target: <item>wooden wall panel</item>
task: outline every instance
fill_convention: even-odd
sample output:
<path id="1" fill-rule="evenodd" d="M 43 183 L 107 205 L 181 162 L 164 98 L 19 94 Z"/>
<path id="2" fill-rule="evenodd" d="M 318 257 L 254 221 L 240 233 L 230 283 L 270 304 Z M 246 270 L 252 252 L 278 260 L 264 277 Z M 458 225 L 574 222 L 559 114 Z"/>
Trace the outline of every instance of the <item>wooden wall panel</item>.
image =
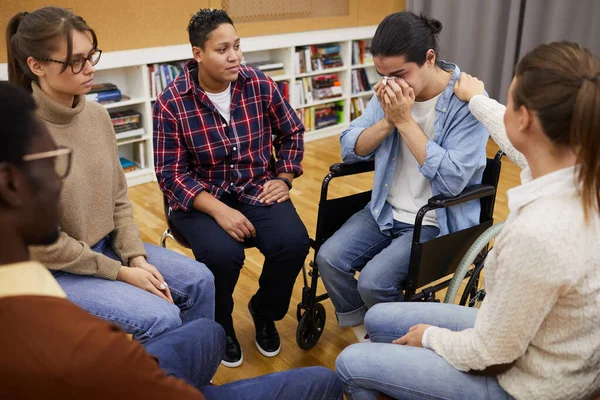
<path id="1" fill-rule="evenodd" d="M 9 19 L 19 11 L 32 11 L 49 4 L 70 8 L 76 13 L 83 16 L 98 35 L 100 46 L 104 51 L 112 51 L 187 43 L 186 27 L 191 15 L 199 9 L 205 7 L 220 7 L 221 1 L 215 0 L 129 0 L 98 0 L 94 1 L 84 0 L 54 0 L 51 4 L 46 0 L 7 0 L 0 9 L 0 26 L 2 30 L 0 37 L 0 63 L 6 62 L 6 46 L 4 33 Z M 252 36 L 305 31 L 309 30 L 351 27 L 377 24 L 388 14 L 405 8 L 405 0 L 349 0 L 349 15 L 330 17 L 293 19 L 235 24 L 241 36 Z"/>
<path id="2" fill-rule="evenodd" d="M 362 26 L 375 25 L 379 24 L 384 17 L 390 14 L 401 11 L 406 10 L 406 1 L 404 0 L 375 1 L 371 0 L 358 0 L 358 21 L 357 26 Z"/>
<path id="3" fill-rule="evenodd" d="M 358 0 L 349 0 L 349 10 L 348 15 L 340 16 L 312 18 L 303 18 L 256 22 L 251 22 L 236 24 L 236 28 L 241 37 L 265 35 L 306 31 L 310 30 L 342 28 L 358 26 Z M 221 1 L 215 0 L 211 0 L 211 6 L 216 7 L 220 7 Z"/>

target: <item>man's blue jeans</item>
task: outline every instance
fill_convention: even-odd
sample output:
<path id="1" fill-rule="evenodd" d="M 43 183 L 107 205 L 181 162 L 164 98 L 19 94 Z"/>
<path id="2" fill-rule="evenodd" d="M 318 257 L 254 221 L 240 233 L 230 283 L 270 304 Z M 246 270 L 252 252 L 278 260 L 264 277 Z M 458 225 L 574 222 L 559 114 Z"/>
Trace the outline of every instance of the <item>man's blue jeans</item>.
<path id="1" fill-rule="evenodd" d="M 95 316 L 117 325 L 142 343 L 157 337 L 166 332 L 180 327 L 183 323 L 203 318 L 203 319 L 214 320 L 214 279 L 207 267 L 193 259 L 157 246 L 145 244 L 145 249 L 148 255 L 147 261 L 158 269 L 169 286 L 175 304 L 171 304 L 157 296 L 127 283 L 88 276 L 72 274 L 60 271 L 53 271 L 54 276 L 71 301 Z M 111 239 L 107 237 L 91 248 L 113 259 L 119 260 L 111 246 Z"/>
<path id="2" fill-rule="evenodd" d="M 335 307 L 339 325 L 343 327 L 363 324 L 366 309 L 378 303 L 403 301 L 402 285 L 408 274 L 411 248 L 414 226 L 396 221 L 390 235 L 383 234 L 367 207 L 352 216 L 319 250 L 316 260 L 327 291 Z M 421 242 L 435 238 L 440 233 L 436 226 L 422 226 Z M 358 279 L 354 278 L 357 271 L 361 271 Z"/>
<path id="3" fill-rule="evenodd" d="M 220 386 L 207 386 L 220 364 L 225 348 L 225 331 L 217 322 L 201 319 L 186 323 L 181 326 L 147 342 L 145 346 L 146 350 L 159 359 L 159 365 L 168 374 L 184 380 L 201 391 L 208 400 L 219 399 L 254 400 L 258 399 L 297 400 L 342 400 L 343 384 L 334 371 L 323 367 L 313 367 L 296 369 L 262 376 L 256 378 L 237 381 Z"/>
<path id="4" fill-rule="evenodd" d="M 209 384 L 219 365 L 225 349 L 225 334 L 223 328 L 215 322 L 207 319 L 197 319 L 180 326 L 144 343 L 144 347 L 148 352 L 159 360 L 159 365 L 167 374 L 184 380 L 189 384 L 199 389 Z"/>
<path id="5" fill-rule="evenodd" d="M 348 400 L 375 400 L 380 392 L 397 399 L 477 399 L 502 400 L 511 398 L 499 385 L 496 377 L 471 374 L 459 371 L 430 349 L 391 344 L 392 341 L 406 334 L 413 325 L 423 323 L 458 331 L 474 327 L 477 309 L 448 304 L 414 302 L 377 304 L 366 313 L 365 324 L 372 343 L 361 343 L 348 346 L 336 359 L 336 367 L 338 374 L 344 383 L 344 390 Z"/>
<path id="6" fill-rule="evenodd" d="M 250 379 L 241 380 L 220 386 L 205 386 L 202 391 L 207 400 L 220 400 L 224 399 L 247 400 L 269 399 L 278 400 L 342 400 L 343 387 L 341 382 L 333 370 L 322 367 L 307 367 L 269 374 Z"/>

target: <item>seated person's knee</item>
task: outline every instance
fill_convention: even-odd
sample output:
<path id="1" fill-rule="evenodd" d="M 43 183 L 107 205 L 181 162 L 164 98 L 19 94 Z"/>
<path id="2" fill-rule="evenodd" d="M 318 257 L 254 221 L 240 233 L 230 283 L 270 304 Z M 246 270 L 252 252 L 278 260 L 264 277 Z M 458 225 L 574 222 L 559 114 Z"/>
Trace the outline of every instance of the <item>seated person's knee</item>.
<path id="1" fill-rule="evenodd" d="M 241 269 L 245 259 L 244 249 L 240 246 L 219 246 L 203 250 L 200 254 L 196 254 L 196 258 L 200 259 L 204 263 L 210 268 L 232 268 Z"/>
<path id="2" fill-rule="evenodd" d="M 308 235 L 304 234 L 293 234 L 295 235 L 283 236 L 283 235 L 275 238 L 268 244 L 267 253 L 272 256 L 279 256 L 283 255 L 287 258 L 305 258 L 309 251 L 309 242 Z"/>
<path id="3" fill-rule="evenodd" d="M 336 262 L 339 258 L 339 253 L 338 249 L 334 246 L 328 241 L 321 246 L 316 256 L 316 261 L 318 266 L 320 270 L 328 269 L 337 264 Z"/>
<path id="4" fill-rule="evenodd" d="M 373 298 L 377 290 L 377 286 L 371 276 L 369 276 L 367 272 L 366 273 L 364 269 L 359 276 L 357 282 L 357 289 L 360 295 L 364 302 L 368 304 L 370 303 L 369 299 Z"/>
<path id="5" fill-rule="evenodd" d="M 166 332 L 176 329 L 182 325 L 181 313 L 178 307 L 159 298 L 158 300 L 165 303 L 163 307 L 157 307 L 152 305 L 148 307 L 152 310 L 152 323 L 148 330 L 148 335 L 154 338 Z"/>

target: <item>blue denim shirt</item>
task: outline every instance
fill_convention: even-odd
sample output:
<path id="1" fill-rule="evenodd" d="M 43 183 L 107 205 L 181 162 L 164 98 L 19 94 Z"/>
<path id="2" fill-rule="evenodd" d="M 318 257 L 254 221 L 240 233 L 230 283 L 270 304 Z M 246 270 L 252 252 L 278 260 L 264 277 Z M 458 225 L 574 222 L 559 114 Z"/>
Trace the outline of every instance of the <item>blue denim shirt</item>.
<path id="1" fill-rule="evenodd" d="M 453 72 L 452 78 L 436 103 L 436 114 L 434 126 L 434 139 L 428 141 L 426 147 L 426 159 L 424 165 L 419 167 L 419 172 L 431 182 L 431 189 L 434 196 L 440 194 L 451 196 L 458 195 L 467 186 L 481 183 L 483 173 L 486 163 L 486 148 L 488 133 L 475 117 L 469 111 L 468 104 L 459 100 L 454 94 L 453 85 L 460 76 L 460 69 L 454 64 L 441 61 L 444 69 Z M 367 205 L 383 233 L 388 234 L 393 225 L 393 217 L 392 208 L 387 199 L 396 168 L 398 149 L 401 137 L 397 130 L 388 135 L 376 150 L 368 156 L 359 156 L 354 151 L 357 140 L 362 132 L 384 118 L 384 112 L 376 96 L 373 96 L 363 114 L 352 122 L 347 130 L 341 133 L 342 158 L 344 162 L 351 163 L 369 160 L 375 157 L 375 172 L 373 192 L 371 202 Z M 441 236 L 479 224 L 480 210 L 480 200 L 475 200 L 445 209 L 437 209 L 436 213 Z"/>

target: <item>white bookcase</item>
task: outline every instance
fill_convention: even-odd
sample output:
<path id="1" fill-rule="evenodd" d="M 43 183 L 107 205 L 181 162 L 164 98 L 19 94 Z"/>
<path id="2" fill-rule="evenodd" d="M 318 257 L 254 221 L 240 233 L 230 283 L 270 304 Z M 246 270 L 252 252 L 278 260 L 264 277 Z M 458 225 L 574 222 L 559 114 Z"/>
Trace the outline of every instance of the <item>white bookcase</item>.
<path id="1" fill-rule="evenodd" d="M 272 60 L 284 63 L 285 74 L 273 77 L 275 81 L 289 81 L 290 99 L 294 99 L 295 81 L 300 78 L 325 74 L 336 73 L 341 81 L 343 96 L 302 105 L 292 103 L 293 108 L 307 108 L 321 104 L 342 101 L 344 105 L 343 119 L 339 124 L 325 128 L 306 132 L 304 140 L 309 141 L 340 134 L 350 124 L 350 99 L 357 97 L 372 97 L 372 91 L 352 93 L 351 70 L 365 67 L 370 81 L 376 81 L 376 71 L 372 64 L 353 65 L 352 60 L 353 40 L 371 40 L 377 26 L 362 27 L 302 32 L 296 33 L 242 38 L 242 49 L 245 61 L 249 63 L 266 60 Z M 142 130 L 139 136 L 125 138 L 118 141 L 120 155 L 135 161 L 139 169 L 125 174 L 130 187 L 155 180 L 153 165 L 152 124 L 152 107 L 155 99 L 151 98 L 150 79 L 148 68 L 149 64 L 173 62 L 192 58 L 189 44 L 179 45 L 103 53 L 100 63 L 96 66 L 95 83 L 114 83 L 129 100 L 104 105 L 109 110 L 134 109 L 142 114 Z M 343 63 L 343 67 L 327 69 L 310 73 L 296 74 L 294 56 L 296 47 L 322 44 L 338 42 Z M 0 64 L 0 80 L 7 80 L 7 64 Z M 100 37 L 100 49 L 102 44 Z"/>

